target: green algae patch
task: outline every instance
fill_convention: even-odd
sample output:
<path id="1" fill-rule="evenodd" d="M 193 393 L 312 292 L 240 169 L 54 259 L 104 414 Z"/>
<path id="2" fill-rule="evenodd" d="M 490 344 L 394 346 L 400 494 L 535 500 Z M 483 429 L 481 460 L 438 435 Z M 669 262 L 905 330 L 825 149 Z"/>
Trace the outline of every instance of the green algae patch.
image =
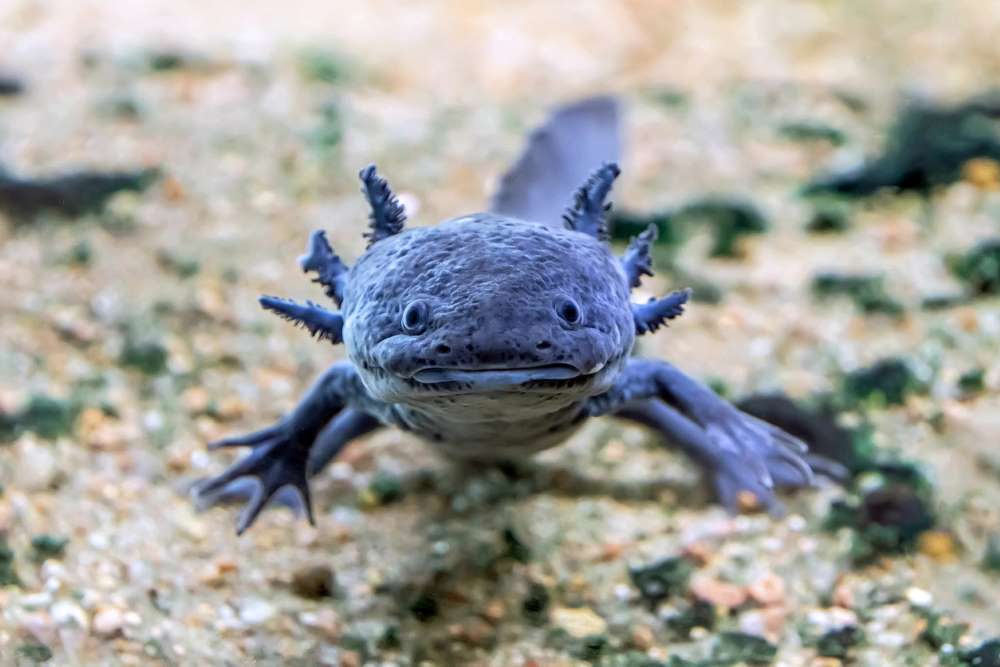
<path id="1" fill-rule="evenodd" d="M 899 357 L 882 359 L 870 366 L 855 370 L 845 376 L 842 383 L 841 394 L 847 405 L 877 407 L 903 405 L 910 394 L 919 393 L 925 389 L 925 385 L 919 378 L 909 362 Z"/>
<path id="2" fill-rule="evenodd" d="M 687 591 L 690 578 L 695 569 L 695 565 L 690 559 L 683 557 L 669 557 L 650 564 L 629 569 L 629 573 L 634 586 L 638 589 L 643 599 L 650 603 L 654 603 L 675 595 L 684 595 Z"/>
<path id="3" fill-rule="evenodd" d="M 53 440 L 72 433 L 78 415 L 82 407 L 76 399 L 62 399 L 42 394 L 32 395 L 23 408 L 12 414 L 0 414 L 0 442 L 11 442 L 23 433 L 31 432 L 44 439 Z"/>
<path id="4" fill-rule="evenodd" d="M 845 297 L 851 300 L 859 311 L 866 314 L 882 314 L 898 317 L 905 312 L 904 306 L 887 292 L 884 283 L 884 277 L 879 275 L 865 275 L 824 272 L 814 276 L 811 287 L 812 292 L 816 298 L 823 300 L 839 297 Z"/>
<path id="5" fill-rule="evenodd" d="M 990 296 L 1000 294 L 1000 238 L 985 241 L 977 245 L 965 253 L 947 258 L 947 264 L 954 275 L 965 284 L 966 288 L 973 294 L 979 296 Z"/>

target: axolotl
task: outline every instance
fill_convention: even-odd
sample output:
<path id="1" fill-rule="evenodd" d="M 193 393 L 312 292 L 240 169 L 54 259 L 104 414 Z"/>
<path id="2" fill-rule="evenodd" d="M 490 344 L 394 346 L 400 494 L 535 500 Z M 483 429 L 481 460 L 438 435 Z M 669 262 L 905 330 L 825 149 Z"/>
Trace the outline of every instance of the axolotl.
<path id="1" fill-rule="evenodd" d="M 382 427 L 393 426 L 420 437 L 455 460 L 498 462 L 524 457 L 561 443 L 591 417 L 610 415 L 643 424 L 692 456 L 706 471 L 722 504 L 735 511 L 748 492 L 765 509 L 780 508 L 775 487 L 808 487 L 827 462 L 811 457 L 800 440 L 743 412 L 668 362 L 631 356 L 636 337 L 652 333 L 681 314 L 691 292 L 682 289 L 644 303 L 632 303 L 629 292 L 652 273 L 651 249 L 655 226 L 633 239 L 620 259 L 611 253 L 608 222 L 609 195 L 620 168 L 604 158 L 617 153 L 617 105 L 611 98 L 593 98 L 559 110 L 531 136 L 525 152 L 503 179 L 489 211 L 460 216 L 433 227 L 405 228 L 405 210 L 373 165 L 359 173 L 370 210 L 367 251 L 349 268 L 331 248 L 323 231 L 315 231 L 300 262 L 340 310 L 268 296 L 261 297 L 260 305 L 333 344 L 345 344 L 348 360 L 332 364 L 290 413 L 262 431 L 213 443 L 212 447 L 248 447 L 251 451 L 222 473 L 199 484 L 194 491 L 204 504 L 232 496 L 248 500 L 236 529 L 242 534 L 279 491 L 313 522 L 308 480 L 353 440 Z M 583 182 L 565 192 L 569 178 L 590 172 Z M 553 199 L 566 194 L 564 215 L 554 215 L 563 205 Z"/>

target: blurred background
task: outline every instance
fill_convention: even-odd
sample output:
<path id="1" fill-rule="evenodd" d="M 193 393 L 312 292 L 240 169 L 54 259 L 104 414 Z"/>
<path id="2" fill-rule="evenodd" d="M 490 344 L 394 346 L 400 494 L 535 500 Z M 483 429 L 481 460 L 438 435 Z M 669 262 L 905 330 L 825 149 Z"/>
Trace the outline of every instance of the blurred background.
<path id="1" fill-rule="evenodd" d="M 999 9 L 978 1 L 761 1 L 391 2 L 4 0 L 0 16 L 0 664 L 606 665 L 839 664 L 999 665 L 1000 505 L 1000 182 Z M 363 251 L 366 214 L 356 172 L 371 161 L 391 180 L 416 226 L 481 209 L 528 133 L 554 106 L 601 92 L 621 97 L 627 145 L 614 213 L 616 245 L 653 222 L 661 229 L 648 296 L 690 284 L 697 301 L 670 329 L 642 340 L 640 354 L 671 359 L 753 413 L 786 427 L 852 470 L 851 480 L 787 498 L 786 516 L 727 515 L 713 503 L 693 464 L 636 427 L 598 420 L 526 470 L 458 472 L 420 443 L 392 430 L 356 442 L 315 484 L 316 528 L 279 509 L 266 513 L 247 536 L 235 538 L 233 507 L 198 513 L 186 495 L 193 481 L 222 469 L 229 454 L 207 454 L 206 441 L 267 425 L 292 406 L 319 370 L 343 354 L 258 310 L 258 293 L 318 299 L 321 295 L 295 265 L 310 230 L 322 228 L 348 264 Z"/>

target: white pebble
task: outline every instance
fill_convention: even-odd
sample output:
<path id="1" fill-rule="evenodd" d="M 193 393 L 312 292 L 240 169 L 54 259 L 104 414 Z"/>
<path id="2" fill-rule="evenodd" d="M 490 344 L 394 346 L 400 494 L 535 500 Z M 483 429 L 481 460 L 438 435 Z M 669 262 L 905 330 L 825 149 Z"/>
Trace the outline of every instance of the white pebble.
<path id="1" fill-rule="evenodd" d="M 212 460 L 210 456 L 205 451 L 197 450 L 192 452 L 189 458 L 190 464 L 194 469 L 204 469 L 208 467 Z"/>
<path id="2" fill-rule="evenodd" d="M 806 529 L 808 525 L 806 519 L 802 516 L 798 514 L 793 514 L 788 516 L 787 521 L 787 525 L 789 529 L 796 532 L 800 532 Z"/>
<path id="3" fill-rule="evenodd" d="M 95 634 L 104 637 L 111 637 L 119 633 L 124 625 L 124 616 L 121 610 L 116 607 L 107 606 L 98 610 L 94 616 L 92 627 Z"/>
<path id="4" fill-rule="evenodd" d="M 617 600 L 621 602 L 626 602 L 633 598 L 633 592 L 632 588 L 624 584 L 617 584 L 614 589 L 614 595 Z"/>
<path id="5" fill-rule="evenodd" d="M 52 614 L 52 618 L 58 625 L 67 626 L 75 626 L 86 630 L 88 625 L 87 620 L 87 614 L 79 605 L 67 600 L 60 600 L 53 605 L 51 610 Z"/>
<path id="6" fill-rule="evenodd" d="M 820 633 L 848 626 L 855 626 L 859 623 L 857 616 L 853 611 L 838 607 L 832 607 L 825 609 L 814 609 L 807 614 L 807 620 L 809 624 L 815 626 Z"/>
<path id="7" fill-rule="evenodd" d="M 107 534 L 98 532 L 93 532 L 88 537 L 88 543 L 93 549 L 101 551 L 107 550 L 111 544 Z"/>
<path id="8" fill-rule="evenodd" d="M 47 591 L 22 596 L 20 600 L 22 606 L 26 608 L 35 608 L 48 607 L 52 602 L 52 595 Z"/>
<path id="9" fill-rule="evenodd" d="M 66 570 L 64 565 L 58 561 L 53 559 L 46 559 L 42 565 L 41 570 L 42 576 L 46 579 L 65 579 L 67 575 Z"/>
<path id="10" fill-rule="evenodd" d="M 894 648 L 898 648 L 902 647 L 908 643 L 907 639 L 903 634 L 896 632 L 882 632 L 875 636 L 875 643 L 882 646 Z"/>
<path id="11" fill-rule="evenodd" d="M 270 619 L 274 615 L 276 610 L 272 605 L 265 601 L 260 599 L 255 598 L 246 601 L 240 605 L 239 612 L 240 619 L 245 623 L 255 625 L 263 623 Z"/>
<path id="12" fill-rule="evenodd" d="M 32 441 L 26 441 L 20 451 L 20 463 L 18 467 L 17 476 L 18 487 L 24 491 L 43 491 L 51 487 L 58 472 L 57 461 L 51 447 L 40 445 Z"/>
<path id="13" fill-rule="evenodd" d="M 163 428 L 164 422 L 164 417 L 159 411 L 151 410 L 143 414 L 143 423 L 145 428 L 149 431 L 157 431 Z"/>
<path id="14" fill-rule="evenodd" d="M 933 597 L 931 593 L 923 589 L 912 587 L 905 592 L 906 598 L 911 605 L 918 607 L 929 607 L 933 602 Z"/>

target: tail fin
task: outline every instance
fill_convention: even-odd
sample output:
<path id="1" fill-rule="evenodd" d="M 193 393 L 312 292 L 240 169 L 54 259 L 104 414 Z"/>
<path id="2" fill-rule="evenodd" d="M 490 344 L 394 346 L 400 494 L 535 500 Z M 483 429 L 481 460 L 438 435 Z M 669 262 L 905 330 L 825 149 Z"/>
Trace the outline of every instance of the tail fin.
<path id="1" fill-rule="evenodd" d="M 603 162 L 620 162 L 621 144 L 620 112 L 618 100 L 610 96 L 600 96 L 582 100 L 556 109 L 544 124 L 532 132 L 520 157 L 504 175 L 490 205 L 491 212 L 559 227 L 564 225 L 562 217 L 566 202 L 571 201 L 576 190 Z"/>

